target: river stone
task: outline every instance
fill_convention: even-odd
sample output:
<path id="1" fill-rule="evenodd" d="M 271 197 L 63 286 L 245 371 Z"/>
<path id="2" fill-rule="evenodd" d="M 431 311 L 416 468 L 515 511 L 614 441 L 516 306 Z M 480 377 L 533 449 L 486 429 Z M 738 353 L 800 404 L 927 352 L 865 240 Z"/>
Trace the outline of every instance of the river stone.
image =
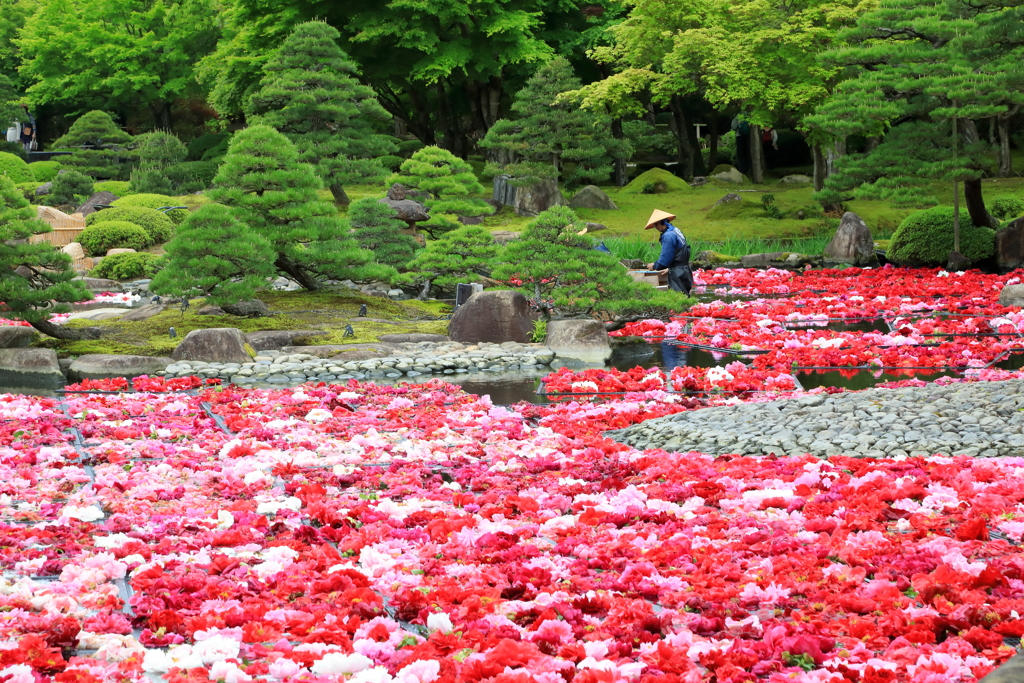
<path id="1" fill-rule="evenodd" d="M 744 184 L 749 182 L 746 176 L 742 174 L 739 170 L 734 167 L 729 167 L 728 169 L 714 174 L 710 177 L 720 181 L 736 184 Z"/>
<path id="2" fill-rule="evenodd" d="M 792 174 L 786 176 L 781 179 L 781 182 L 789 184 L 794 183 L 810 183 L 814 180 L 810 176 L 799 174 Z"/>
<path id="3" fill-rule="evenodd" d="M 109 191 L 103 191 L 94 194 L 90 197 L 81 205 L 76 209 L 74 213 L 80 214 L 84 217 L 97 211 L 96 205 L 110 205 L 119 198 Z"/>
<path id="4" fill-rule="evenodd" d="M 209 315 L 213 315 L 218 316 L 226 315 L 226 313 L 220 306 L 212 305 L 206 305 L 202 307 L 197 311 L 197 315 L 205 316 Z"/>
<path id="5" fill-rule="evenodd" d="M 164 304 L 153 304 L 151 303 L 130 311 L 120 318 L 121 322 L 130 322 L 146 320 L 166 310 L 167 306 Z"/>
<path id="6" fill-rule="evenodd" d="M 590 222 L 586 222 L 585 225 L 588 233 L 592 233 L 602 231 L 608 228 L 603 224 Z"/>
<path id="7" fill-rule="evenodd" d="M 44 196 L 52 192 L 53 181 L 48 182 L 44 183 L 35 188 L 34 194 L 38 197 Z"/>
<path id="8" fill-rule="evenodd" d="M 430 193 L 415 188 L 411 188 L 399 183 L 394 183 L 389 189 L 386 194 L 386 198 L 393 201 L 412 200 L 418 202 L 422 202 L 432 198 Z"/>
<path id="9" fill-rule="evenodd" d="M 320 358 L 329 358 L 334 361 L 341 362 L 365 360 L 390 356 L 395 352 L 396 346 L 384 343 L 356 343 L 352 344 L 335 344 L 304 346 L 286 346 L 281 349 L 282 354 L 288 355 L 301 354 L 306 354 Z"/>
<path id="10" fill-rule="evenodd" d="M 1000 305 L 1008 307 L 1024 307 L 1024 285 L 1021 284 L 1005 285 L 1000 293 L 999 300 Z"/>
<path id="11" fill-rule="evenodd" d="M 719 206 L 719 205 L 738 201 L 742 201 L 742 197 L 735 193 L 728 193 L 717 201 L 714 206 Z"/>
<path id="12" fill-rule="evenodd" d="M 110 256 L 127 253 L 137 253 L 135 249 L 129 248 L 111 248 L 106 252 L 105 256 Z"/>
<path id="13" fill-rule="evenodd" d="M 405 343 L 438 342 L 446 342 L 450 340 L 447 336 L 438 334 L 420 333 L 395 333 L 393 334 L 387 334 L 379 335 L 378 339 L 382 342 L 394 344 Z"/>
<path id="14" fill-rule="evenodd" d="M 194 330 L 188 333 L 182 341 L 174 350 L 171 356 L 173 360 L 198 361 L 228 363 L 246 363 L 251 362 L 251 358 L 245 347 L 245 338 L 238 328 L 211 328 Z"/>
<path id="15" fill-rule="evenodd" d="M 748 268 L 763 267 L 768 267 L 771 263 L 781 261 L 785 256 L 787 252 L 774 252 L 770 253 L 753 254 L 741 256 L 740 261 L 743 266 Z"/>
<path id="16" fill-rule="evenodd" d="M 494 231 L 490 234 L 497 244 L 505 244 L 512 241 L 520 240 L 522 233 L 515 231 L 506 231 L 501 230 L 497 231 Z"/>
<path id="17" fill-rule="evenodd" d="M 601 322 L 591 319 L 581 320 L 554 320 L 548 322 L 546 344 L 559 358 L 571 358 L 593 363 L 605 363 L 611 358 L 612 352 L 608 334 Z"/>
<path id="18" fill-rule="evenodd" d="M 84 250 L 81 244 L 77 242 L 72 242 L 62 247 L 61 251 L 69 256 L 73 261 L 80 260 L 85 258 Z"/>
<path id="19" fill-rule="evenodd" d="M 475 293 L 461 306 L 453 314 L 448 327 L 450 340 L 467 343 L 492 342 L 499 343 L 509 341 L 526 343 L 531 340 L 533 323 L 538 317 L 537 313 L 531 310 L 525 297 L 518 291 L 486 291 Z"/>
<path id="20" fill-rule="evenodd" d="M 856 266 L 874 266 L 878 264 L 874 249 L 874 241 L 870 230 L 864 221 L 856 213 L 846 212 L 843 216 L 834 236 L 824 250 L 825 261 L 829 263 L 844 263 Z"/>
<path id="21" fill-rule="evenodd" d="M 246 341 L 257 351 L 277 350 L 294 345 L 296 339 L 311 337 L 323 336 L 327 334 L 324 330 L 274 330 L 270 331 L 261 331 L 245 334 Z"/>
<path id="22" fill-rule="evenodd" d="M 598 187 L 594 185 L 587 185 L 578 191 L 569 201 L 569 207 L 575 209 L 590 209 L 617 210 L 618 208 L 612 199 L 603 191 Z"/>
<path id="23" fill-rule="evenodd" d="M 960 252 L 954 251 L 950 251 L 947 257 L 946 269 L 951 272 L 956 272 L 965 271 L 969 269 L 971 265 L 971 261 Z"/>
<path id="24" fill-rule="evenodd" d="M 69 378 L 75 381 L 86 379 L 102 379 L 116 377 L 125 377 L 129 378 L 145 375 L 152 376 L 165 369 L 171 362 L 171 358 L 130 355 L 104 354 L 88 354 L 79 357 L 72 363 L 69 369 Z"/>
<path id="25" fill-rule="evenodd" d="M 1024 216 L 1011 222 L 996 232 L 995 239 L 996 261 L 998 268 L 1008 270 L 1024 266 Z"/>
<path id="26" fill-rule="evenodd" d="M 270 311 L 267 305 L 260 300 L 256 299 L 248 301 L 243 301 L 231 304 L 226 304 L 221 306 L 222 310 L 226 313 L 240 317 L 247 317 L 251 318 L 260 317 L 265 317 L 270 315 Z"/>
<path id="27" fill-rule="evenodd" d="M 0 349 L 13 348 L 27 348 L 35 341 L 37 334 L 35 330 L 31 327 L 6 325 L 0 327 Z"/>
<path id="28" fill-rule="evenodd" d="M 77 277 L 73 279 L 82 282 L 91 292 L 122 292 L 123 288 L 121 284 L 114 280 L 98 278 L 82 277 Z"/>
<path id="29" fill-rule="evenodd" d="M 64 383 L 64 376 L 61 372 L 56 352 L 52 349 L 34 348 L 0 348 L 0 386 L 23 388 L 56 388 Z"/>
<path id="30" fill-rule="evenodd" d="M 524 216 L 536 216 L 542 212 L 554 206 L 564 206 L 566 202 L 559 189 L 557 183 L 554 179 L 546 179 L 532 185 L 516 188 L 514 208 L 517 215 Z"/>
<path id="31" fill-rule="evenodd" d="M 377 201 L 388 206 L 394 211 L 396 218 L 405 222 L 411 226 L 418 222 L 429 220 L 429 215 L 424 205 L 411 199 L 393 200 L 384 198 Z"/>

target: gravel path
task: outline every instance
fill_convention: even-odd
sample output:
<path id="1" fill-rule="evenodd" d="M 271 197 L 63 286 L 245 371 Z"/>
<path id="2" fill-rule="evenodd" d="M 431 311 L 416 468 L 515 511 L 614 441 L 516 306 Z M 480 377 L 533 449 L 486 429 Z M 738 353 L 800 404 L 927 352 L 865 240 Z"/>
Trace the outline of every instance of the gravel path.
<path id="1" fill-rule="evenodd" d="M 821 457 L 840 454 L 868 457 L 891 457 L 900 455 L 963 454 L 982 457 L 1024 456 L 1024 379 L 1001 382 L 960 383 L 943 386 L 932 384 L 922 388 L 876 389 L 830 395 L 818 395 L 766 403 L 707 408 L 646 421 L 630 428 L 607 433 L 611 438 L 638 448 L 660 448 L 675 452 L 699 451 L 710 454 L 811 454 Z"/>

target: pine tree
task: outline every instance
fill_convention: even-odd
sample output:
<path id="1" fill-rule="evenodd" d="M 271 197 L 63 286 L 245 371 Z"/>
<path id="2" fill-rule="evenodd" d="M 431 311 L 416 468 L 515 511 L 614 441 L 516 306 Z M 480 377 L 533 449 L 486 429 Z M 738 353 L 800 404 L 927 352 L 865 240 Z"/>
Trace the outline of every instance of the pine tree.
<path id="1" fill-rule="evenodd" d="M 373 253 L 360 248 L 347 232 L 347 227 L 331 203 L 318 200 L 316 192 L 323 186 L 311 166 L 299 161 L 297 149 L 285 136 L 269 126 L 257 125 L 236 133 L 231 142 L 228 153 L 214 180 L 215 187 L 208 194 L 216 201 L 232 208 L 237 219 L 270 242 L 276 254 L 275 263 L 276 269 L 308 290 L 320 289 L 323 279 L 388 280 L 394 276 L 394 269 L 373 262 Z"/>
<path id="2" fill-rule="evenodd" d="M 419 189 L 431 195 L 424 203 L 430 214 L 430 220 L 417 225 L 434 238 L 461 227 L 457 216 L 475 217 L 491 213 L 491 207 L 483 200 L 471 196 L 483 193 L 483 187 L 467 162 L 436 146 L 429 146 L 419 150 L 401 164 L 399 171 L 388 179 L 388 183 L 400 183 L 408 187 Z"/>
<path id="3" fill-rule="evenodd" d="M 166 245 L 167 265 L 152 279 L 151 288 L 155 293 L 183 297 L 204 296 L 213 304 L 228 304 L 253 298 L 257 289 L 276 274 L 274 263 L 276 254 L 269 241 L 237 220 L 230 208 L 217 204 L 209 204 L 201 207 L 187 218 L 177 229 L 174 236 Z"/>
<path id="4" fill-rule="evenodd" d="M 101 111 L 91 111 L 78 118 L 65 135 L 54 141 L 53 146 L 57 148 L 75 148 L 70 156 L 61 158 L 62 166 L 73 168 L 97 180 L 126 180 L 130 171 L 133 154 L 129 148 L 133 140 L 132 136 L 118 128 L 109 115 Z"/>
<path id="5" fill-rule="evenodd" d="M 610 118 L 580 108 L 574 103 L 558 101 L 559 94 L 579 89 L 582 85 L 567 60 L 559 56 L 540 68 L 516 95 L 512 107 L 517 118 L 498 120 L 480 144 L 487 149 L 503 151 L 515 161 L 492 166 L 493 170 L 511 174 L 516 185 L 528 185 L 547 178 L 558 179 L 566 170 L 566 164 L 574 164 L 574 170 L 564 179 L 569 187 L 606 182 L 613 169 L 613 157 L 627 158 L 631 153 L 627 141 L 612 138 Z"/>
<path id="6" fill-rule="evenodd" d="M 635 282 L 613 255 L 594 249 L 592 239 L 580 234 L 585 226 L 568 207 L 554 207 L 541 213 L 529 224 L 521 239 L 508 244 L 498 258 L 499 264 L 492 270 L 492 277 L 512 285 L 524 293 L 545 318 L 595 316 L 617 318 L 663 317 L 675 311 L 683 310 L 693 303 L 692 299 L 676 293 L 659 291 L 648 285 Z"/>
<path id="7" fill-rule="evenodd" d="M 413 236 L 400 232 L 408 227 L 404 222 L 395 218 L 393 210 L 388 206 L 370 197 L 353 202 L 348 211 L 348 221 L 355 230 L 355 238 L 361 247 L 373 252 L 377 262 L 391 266 L 399 270 L 404 270 L 415 254 L 419 246 Z"/>
<path id="8" fill-rule="evenodd" d="M 72 205 L 76 207 L 93 194 L 94 190 L 93 178 L 75 170 L 61 170 L 53 182 L 50 193 L 45 195 L 44 204 L 50 206 Z"/>
<path id="9" fill-rule="evenodd" d="M 91 294 L 82 282 L 73 280 L 75 276 L 69 256 L 54 248 L 49 242 L 29 243 L 27 238 L 52 231 L 51 226 L 36 218 L 36 212 L 9 178 L 0 175 L 0 303 L 0 316 L 25 320 L 42 333 L 64 339 L 96 338 L 88 330 L 68 328 L 49 322 L 51 315 L 71 310 L 66 304 L 91 299 Z"/>
<path id="10" fill-rule="evenodd" d="M 251 97 L 248 113 L 255 117 L 254 122 L 272 126 L 289 137 L 299 150 L 300 160 L 317 165 L 317 171 L 338 204 L 346 205 L 350 202 L 343 185 L 377 181 L 388 173 L 375 159 L 396 152 L 391 137 L 375 132 L 375 121 L 388 121 L 392 118 L 377 101 L 373 89 L 357 82 L 358 66 L 337 46 L 339 32 L 325 22 L 313 21 L 297 25 L 264 68 L 265 75 L 258 91 Z"/>
<path id="11" fill-rule="evenodd" d="M 134 141 L 139 163 L 131 172 L 131 188 L 133 192 L 140 193 L 175 195 L 177 189 L 167 174 L 166 168 L 181 162 L 186 158 L 188 151 L 184 144 L 174 135 L 163 131 L 158 131 L 137 136 Z"/>
<path id="12" fill-rule="evenodd" d="M 449 232 L 439 239 L 429 242 L 426 248 L 420 251 L 408 266 L 410 272 L 404 277 L 404 281 L 417 284 L 423 287 L 421 298 L 425 298 L 432 285 L 448 291 L 452 290 L 460 283 L 476 281 L 476 276 L 489 270 L 492 259 L 496 256 L 498 249 L 490 233 L 479 226 L 465 226 Z"/>

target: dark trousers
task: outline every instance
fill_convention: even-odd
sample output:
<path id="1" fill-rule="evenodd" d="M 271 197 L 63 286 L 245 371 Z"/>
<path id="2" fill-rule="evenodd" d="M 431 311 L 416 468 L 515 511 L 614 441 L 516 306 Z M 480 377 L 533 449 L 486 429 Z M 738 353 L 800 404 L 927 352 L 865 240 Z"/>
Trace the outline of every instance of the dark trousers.
<path id="1" fill-rule="evenodd" d="M 684 293 L 688 295 L 692 289 L 693 283 L 693 277 L 689 264 L 683 265 L 673 265 L 668 270 L 668 283 L 671 290 Z"/>

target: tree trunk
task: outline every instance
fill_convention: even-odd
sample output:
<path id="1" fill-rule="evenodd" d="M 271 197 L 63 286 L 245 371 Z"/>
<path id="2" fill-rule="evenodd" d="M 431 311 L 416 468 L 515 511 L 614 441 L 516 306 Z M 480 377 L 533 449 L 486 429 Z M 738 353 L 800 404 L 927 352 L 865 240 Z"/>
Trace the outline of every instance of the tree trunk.
<path id="1" fill-rule="evenodd" d="M 1022 106 L 1018 105 L 1012 109 L 996 117 L 996 127 L 998 135 L 998 152 L 997 157 L 999 161 L 999 169 L 998 173 L 1000 177 L 1009 177 L 1013 174 L 1011 152 L 1010 123 L 1012 119 L 1020 110 Z"/>
<path id="2" fill-rule="evenodd" d="M 88 328 L 66 328 L 46 320 L 35 321 L 30 323 L 35 329 L 44 334 L 57 339 L 77 341 L 84 340 L 92 340 L 99 339 L 101 335 L 99 328 L 92 327 Z"/>
<path id="3" fill-rule="evenodd" d="M 424 284 L 417 298 L 420 300 L 424 301 L 428 299 L 431 283 L 432 282 L 428 279 Z"/>
<path id="4" fill-rule="evenodd" d="M 672 121 L 672 131 L 677 141 L 677 163 L 682 170 L 682 177 L 689 179 L 693 177 L 694 164 L 693 159 L 693 150 L 686 130 L 688 125 L 685 113 L 683 99 L 678 96 L 673 96 L 670 102 L 670 110 L 673 116 Z"/>
<path id="5" fill-rule="evenodd" d="M 835 173 L 835 164 L 837 160 L 846 154 L 846 139 L 844 138 L 835 141 L 831 147 L 827 149 L 825 154 L 826 168 L 826 175 L 828 176 Z"/>
<path id="6" fill-rule="evenodd" d="M 297 264 L 290 259 L 284 256 L 278 256 L 275 265 L 279 270 L 287 275 L 305 289 L 309 291 L 315 291 L 321 289 L 321 284 L 307 272 Z"/>
<path id="7" fill-rule="evenodd" d="M 156 101 L 158 102 L 152 102 L 148 105 L 156 127 L 160 130 L 170 131 L 172 123 L 171 116 L 171 105 L 166 102 Z"/>
<path id="8" fill-rule="evenodd" d="M 351 201 L 341 184 L 337 183 L 332 183 L 329 187 L 336 205 L 341 206 L 348 206 Z"/>
<path id="9" fill-rule="evenodd" d="M 867 142 L 865 152 L 869 153 L 875 150 L 879 146 L 881 142 L 881 138 L 878 136 L 872 136 L 867 138 Z"/>
<path id="10" fill-rule="evenodd" d="M 690 169 L 685 179 L 690 180 L 696 175 L 706 175 L 702 155 L 700 141 L 696 131 L 696 126 L 687 121 L 686 130 L 689 143 L 692 151 Z"/>
<path id="11" fill-rule="evenodd" d="M 712 113 L 709 124 L 709 159 L 707 171 L 709 174 L 718 164 L 718 146 L 719 142 L 718 123 L 717 117 Z"/>
<path id="12" fill-rule="evenodd" d="M 964 180 L 964 195 L 966 206 L 972 222 L 976 226 L 985 226 L 994 228 L 998 226 L 998 221 L 992 218 L 987 211 L 983 198 L 982 183 L 980 179 L 974 179 L 972 180 Z"/>
<path id="13" fill-rule="evenodd" d="M 750 123 L 750 138 L 751 178 L 752 182 L 759 184 L 764 182 L 765 163 L 764 156 L 761 127 Z"/>
<path id="14" fill-rule="evenodd" d="M 820 145 L 811 145 L 814 166 L 813 177 L 813 183 L 815 191 L 819 191 L 823 189 L 828 174 L 825 156 Z"/>
<path id="15" fill-rule="evenodd" d="M 623 187 L 627 181 L 627 159 L 619 157 L 614 158 L 614 167 L 613 182 L 618 187 Z M 611 131 L 613 139 L 621 140 L 625 138 L 621 118 L 614 118 L 611 123 Z"/>

